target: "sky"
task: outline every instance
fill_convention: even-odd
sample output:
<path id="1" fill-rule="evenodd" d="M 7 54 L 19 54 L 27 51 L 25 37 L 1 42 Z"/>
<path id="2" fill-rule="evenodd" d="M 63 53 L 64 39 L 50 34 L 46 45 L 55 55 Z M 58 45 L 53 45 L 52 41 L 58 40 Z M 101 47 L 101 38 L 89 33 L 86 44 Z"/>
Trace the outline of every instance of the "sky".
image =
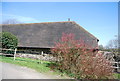
<path id="1" fill-rule="evenodd" d="M 105 46 L 108 44 L 108 41 L 116 38 L 115 35 L 118 35 L 118 3 L 116 2 L 2 2 L 2 13 L 2 21 L 0 21 L 0 22 L 5 21 L 9 19 L 15 19 L 21 22 L 26 23 L 31 23 L 48 22 L 53 22 L 64 21 L 68 21 L 68 17 L 69 19 L 70 17 L 71 21 L 74 21 L 92 34 L 99 39 L 99 45 L 101 45 L 101 44 Z"/>
<path id="2" fill-rule="evenodd" d="M 1 0 L 4 2 L 118 2 L 120 0 Z"/>

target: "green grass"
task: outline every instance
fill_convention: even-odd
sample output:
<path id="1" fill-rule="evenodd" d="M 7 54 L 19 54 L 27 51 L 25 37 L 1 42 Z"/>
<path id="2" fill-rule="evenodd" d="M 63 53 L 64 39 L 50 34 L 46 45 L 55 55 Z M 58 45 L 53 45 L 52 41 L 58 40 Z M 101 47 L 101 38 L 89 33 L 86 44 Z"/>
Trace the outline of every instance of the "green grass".
<path id="1" fill-rule="evenodd" d="M 120 79 L 120 74 L 116 73 L 115 72 L 114 76 L 116 79 Z"/>
<path id="2" fill-rule="evenodd" d="M 48 63 L 49 64 L 52 62 L 46 61 L 42 61 L 28 58 L 24 58 L 16 57 L 16 60 L 13 60 L 13 57 L 10 57 L 0 56 L 0 61 L 8 63 L 10 63 L 22 66 L 26 66 L 26 67 L 34 69 L 39 72 L 46 72 L 50 71 L 50 68 L 48 67 L 46 67 Z M 38 63 L 38 62 L 42 62 L 43 63 Z"/>
<path id="3" fill-rule="evenodd" d="M 68 78 L 70 78 L 66 76 L 68 75 L 64 75 L 66 74 L 60 72 L 57 70 L 52 70 L 49 66 L 51 65 L 49 64 L 54 64 L 54 62 L 44 61 L 34 59 L 28 58 L 15 57 L 17 58 L 14 60 L 13 57 L 9 57 L 3 56 L 0 55 L 0 61 L 2 62 L 9 63 L 21 66 L 23 66 L 36 70 L 38 72 L 51 75 L 61 75 L 59 78 L 63 79 Z"/>

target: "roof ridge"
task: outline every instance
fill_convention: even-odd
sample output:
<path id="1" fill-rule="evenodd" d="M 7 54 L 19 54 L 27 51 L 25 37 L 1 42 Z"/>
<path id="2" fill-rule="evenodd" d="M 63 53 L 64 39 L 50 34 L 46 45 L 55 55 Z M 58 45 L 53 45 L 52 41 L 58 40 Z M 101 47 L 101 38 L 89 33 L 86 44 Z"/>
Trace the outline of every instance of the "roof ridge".
<path id="1" fill-rule="evenodd" d="M 86 32 L 92 37 L 98 39 L 98 38 L 93 35 L 81 26 L 75 22 L 73 20 L 73 24 L 74 23 L 80 27 L 80 28 Z"/>
<path id="2" fill-rule="evenodd" d="M 40 24 L 53 23 L 60 23 L 71 22 L 75 22 L 73 21 L 58 21 L 56 22 L 46 22 L 34 23 L 26 23 L 14 24 L 0 24 L 3 25 L 25 25 L 36 24 Z"/>

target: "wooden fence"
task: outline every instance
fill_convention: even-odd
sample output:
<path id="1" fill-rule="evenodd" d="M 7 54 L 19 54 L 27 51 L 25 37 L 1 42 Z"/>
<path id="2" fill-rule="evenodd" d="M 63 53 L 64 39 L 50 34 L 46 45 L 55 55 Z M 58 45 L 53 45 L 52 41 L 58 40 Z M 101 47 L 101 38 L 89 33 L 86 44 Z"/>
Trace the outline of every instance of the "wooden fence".
<path id="1" fill-rule="evenodd" d="M 0 49 L 2 51 L 14 51 L 14 54 L 8 54 L 2 53 L 2 55 L 9 55 L 12 56 L 10 55 L 14 56 L 14 61 L 15 59 L 17 55 L 16 56 L 17 51 L 17 47 L 16 49 Z M 40 55 L 44 56 L 44 52 L 42 50 Z"/>
<path id="2" fill-rule="evenodd" d="M 0 49 L 2 52 L 3 50 L 10 51 L 14 51 L 14 55 L 13 53 L 14 57 L 14 61 L 15 60 L 17 49 L 18 48 L 14 49 Z M 12 55 L 10 54 L 2 54 L 5 55 Z"/>
<path id="3" fill-rule="evenodd" d="M 112 66 L 112 68 L 117 69 L 115 70 L 120 71 L 120 62 L 111 62 L 112 64 L 116 64 L 116 68 L 115 66 Z"/>
<path id="4" fill-rule="evenodd" d="M 112 64 L 116 64 L 116 67 L 114 66 L 111 67 L 118 70 L 116 71 L 120 70 L 120 65 L 119 67 L 120 63 L 120 62 L 111 62 Z M 17 48 L 15 49 L 0 49 L 3 50 L 9 50 L 14 51 L 14 55 L 13 53 L 14 57 L 14 61 L 16 57 Z M 43 51 L 42 50 L 41 55 L 44 55 Z M 5 55 L 12 55 L 10 54 L 2 54 Z"/>

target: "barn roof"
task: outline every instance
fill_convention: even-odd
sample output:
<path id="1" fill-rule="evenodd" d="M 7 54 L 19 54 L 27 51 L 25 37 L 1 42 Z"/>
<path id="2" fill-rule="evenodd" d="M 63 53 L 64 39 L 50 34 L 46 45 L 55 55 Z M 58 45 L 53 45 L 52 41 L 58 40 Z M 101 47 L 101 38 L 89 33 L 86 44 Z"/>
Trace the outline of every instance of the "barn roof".
<path id="1" fill-rule="evenodd" d="M 78 39 L 82 36 L 84 37 L 84 39 L 86 42 L 89 41 L 89 43 L 93 41 L 94 41 L 94 45 L 92 42 L 91 45 L 95 47 L 97 44 L 97 42 L 96 42 L 98 39 L 86 30 L 79 25 L 73 21 L 65 21 L 63 22 L 47 22 L 37 23 L 21 24 L 14 24 L 6 25 L 2 25 L 2 31 L 5 31 L 10 32 L 17 36 L 19 40 L 19 42 L 18 46 L 21 47 L 34 47 L 45 48 L 49 48 L 54 47 L 54 42 L 56 42 L 60 39 L 63 32 L 66 33 L 73 33 L 75 34 L 75 38 Z"/>

